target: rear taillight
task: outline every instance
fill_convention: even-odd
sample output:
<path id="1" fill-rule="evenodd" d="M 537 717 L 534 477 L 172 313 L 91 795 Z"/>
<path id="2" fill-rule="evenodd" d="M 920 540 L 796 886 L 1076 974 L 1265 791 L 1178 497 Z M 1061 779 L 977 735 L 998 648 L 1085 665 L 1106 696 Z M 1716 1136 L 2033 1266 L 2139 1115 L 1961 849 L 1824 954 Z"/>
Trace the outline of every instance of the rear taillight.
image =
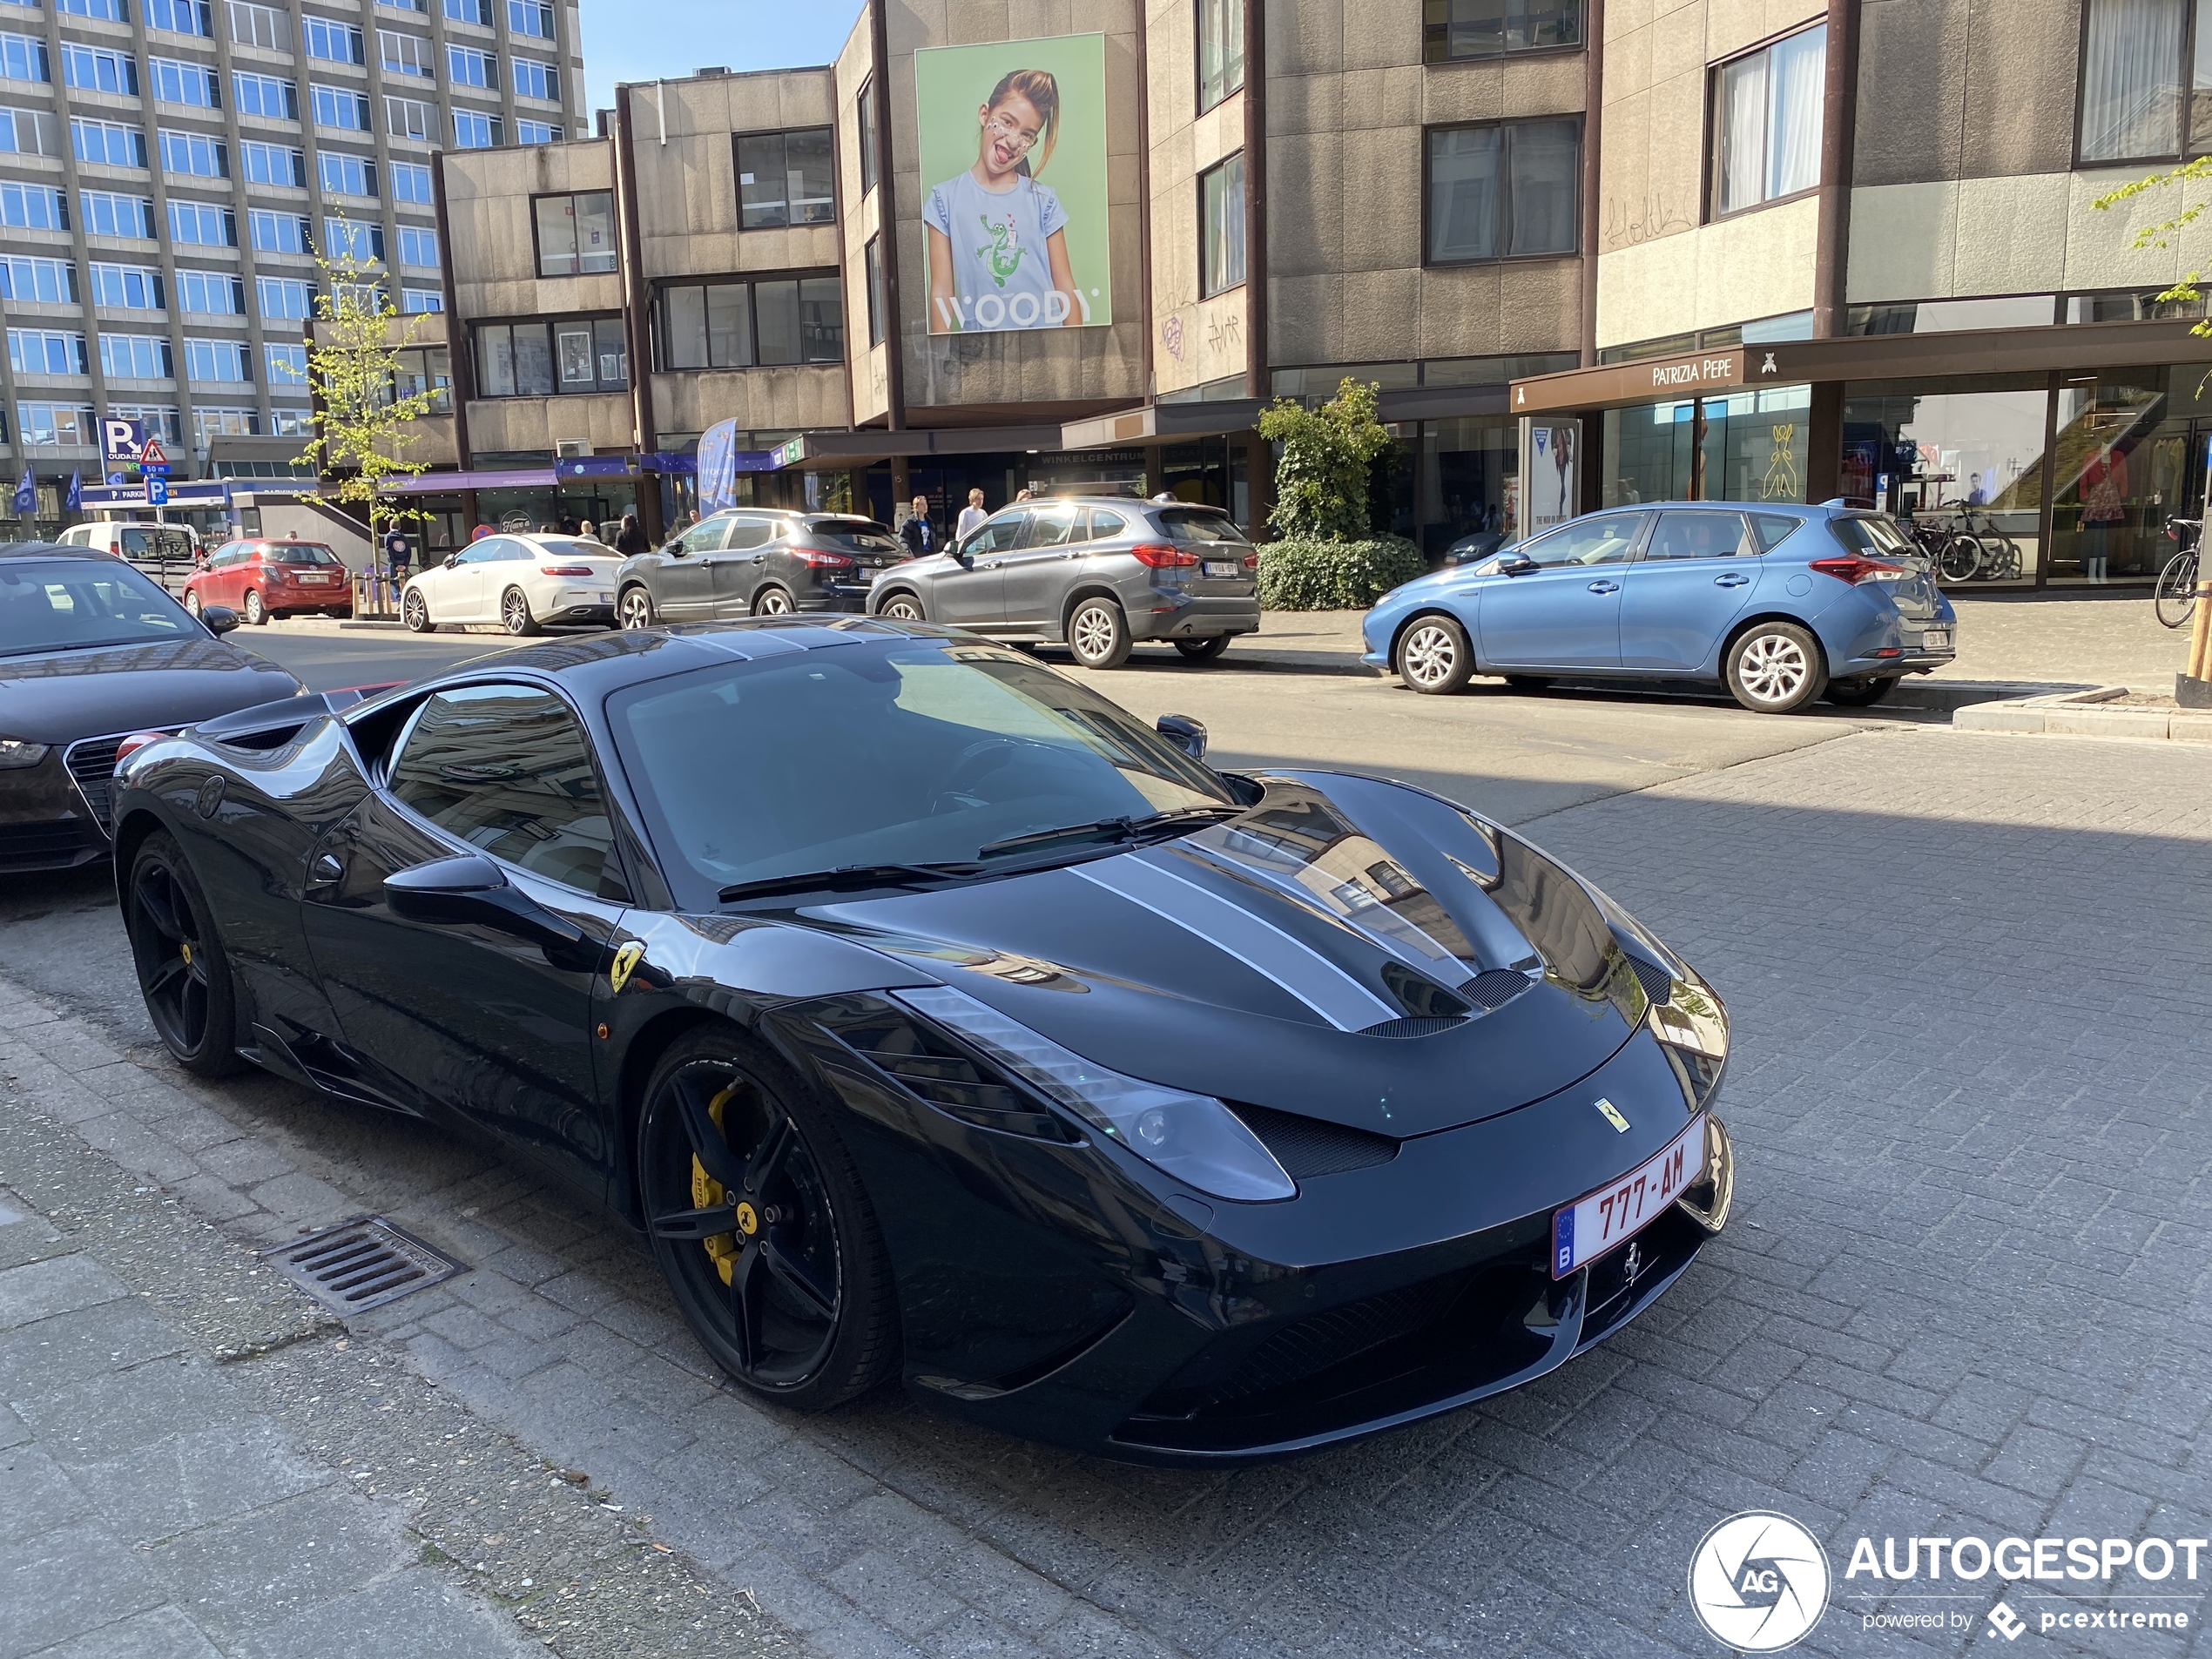
<path id="1" fill-rule="evenodd" d="M 1242 563 L 1244 568 L 1248 570 L 1257 570 L 1259 562 L 1258 550 L 1255 550 L 1243 557 Z"/>
<path id="2" fill-rule="evenodd" d="M 115 765 L 118 767 L 138 750 L 151 744 L 160 740 L 168 734 L 158 732 L 139 732 L 125 736 L 118 745 Z"/>
<path id="3" fill-rule="evenodd" d="M 1886 561 L 1858 556 L 1835 556 L 1811 560 L 1808 565 L 1811 570 L 1854 585 L 1872 582 L 1898 582 L 1912 575 L 1906 567 Z"/>
<path id="4" fill-rule="evenodd" d="M 1200 561 L 1197 556 L 1180 548 L 1166 544 L 1140 544 L 1129 550 L 1142 563 L 1151 568 L 1179 568 L 1196 566 Z"/>
<path id="5" fill-rule="evenodd" d="M 790 549 L 792 556 L 813 567 L 829 569 L 849 569 L 854 565 L 855 561 L 845 556 L 799 548 Z"/>
<path id="6" fill-rule="evenodd" d="M 565 564 L 539 567 L 542 574 L 556 577 L 589 577 L 594 574 L 592 567 L 587 564 Z"/>

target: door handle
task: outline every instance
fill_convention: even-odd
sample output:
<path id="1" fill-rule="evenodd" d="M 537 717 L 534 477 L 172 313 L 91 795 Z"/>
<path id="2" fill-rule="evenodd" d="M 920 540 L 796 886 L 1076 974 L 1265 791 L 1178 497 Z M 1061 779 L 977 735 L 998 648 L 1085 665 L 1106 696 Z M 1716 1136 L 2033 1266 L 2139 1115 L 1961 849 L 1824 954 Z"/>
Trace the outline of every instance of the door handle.
<path id="1" fill-rule="evenodd" d="M 752 555 L 750 562 L 757 564 L 765 563 L 765 553 Z"/>
<path id="2" fill-rule="evenodd" d="M 1716 584 L 1727 588 L 1733 588 L 1747 584 L 1751 579 L 1746 575 L 1737 572 L 1728 572 L 1715 578 Z"/>
<path id="3" fill-rule="evenodd" d="M 1588 590 L 1594 594 L 1603 595 L 1618 591 L 1620 586 L 1618 583 L 1608 580 L 1594 581 L 1588 584 Z"/>

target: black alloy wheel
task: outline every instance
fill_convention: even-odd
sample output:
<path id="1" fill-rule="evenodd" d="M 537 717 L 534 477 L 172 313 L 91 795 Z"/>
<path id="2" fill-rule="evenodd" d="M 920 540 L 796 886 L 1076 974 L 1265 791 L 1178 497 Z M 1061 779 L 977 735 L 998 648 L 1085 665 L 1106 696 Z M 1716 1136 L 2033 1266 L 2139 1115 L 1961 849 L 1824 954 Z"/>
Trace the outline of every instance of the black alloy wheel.
<path id="1" fill-rule="evenodd" d="M 433 633 L 437 630 L 428 613 L 426 601 L 420 590 L 410 587 L 405 592 L 401 605 L 402 620 L 410 631 L 420 633 Z"/>
<path id="2" fill-rule="evenodd" d="M 501 623 L 508 635 L 521 637 L 535 635 L 540 631 L 540 625 L 532 615 L 527 597 L 518 586 L 509 586 L 502 596 Z"/>
<path id="3" fill-rule="evenodd" d="M 1177 639 L 1174 642 L 1177 649 L 1187 661 L 1204 662 L 1216 660 L 1226 651 L 1231 637 L 1227 634 L 1209 637 Z"/>
<path id="4" fill-rule="evenodd" d="M 718 1365 L 745 1387 L 802 1410 L 826 1410 L 873 1387 L 895 1363 L 897 1321 L 889 1266 L 873 1214 L 849 1155 L 827 1115 L 788 1069 L 732 1029 L 713 1027 L 679 1042 L 663 1059 L 648 1087 L 637 1143 L 641 1195 L 652 1249 L 691 1330 Z"/>
<path id="5" fill-rule="evenodd" d="M 226 954 L 214 932 L 203 894 L 174 838 L 164 830 L 150 836 L 139 848 L 131 867 L 125 918 L 136 971 L 150 1017 L 165 1044 L 182 1066 L 201 1076 L 218 1077 L 238 1072 L 244 1064 L 235 1052 L 235 995 Z"/>

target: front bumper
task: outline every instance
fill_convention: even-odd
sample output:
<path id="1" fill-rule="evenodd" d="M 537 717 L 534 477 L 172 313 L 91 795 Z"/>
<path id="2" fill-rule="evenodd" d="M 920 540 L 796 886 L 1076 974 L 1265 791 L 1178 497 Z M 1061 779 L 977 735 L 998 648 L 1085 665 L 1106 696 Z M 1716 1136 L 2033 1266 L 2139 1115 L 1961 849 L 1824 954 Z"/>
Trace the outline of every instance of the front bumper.
<path id="1" fill-rule="evenodd" d="M 109 840 L 64 766 L 62 747 L 57 745 L 35 767 L 0 772 L 0 875 L 66 870 L 106 858 Z"/>
<path id="2" fill-rule="evenodd" d="M 1257 632 L 1260 625 L 1260 607 L 1258 597 L 1191 596 L 1156 590 L 1149 607 L 1132 608 L 1128 616 L 1132 638 L 1142 640 L 1190 638 Z"/>
<path id="3" fill-rule="evenodd" d="M 796 595 L 793 603 L 798 610 L 806 612 L 864 613 L 867 610 L 871 587 L 868 583 L 826 584 L 814 593 Z"/>

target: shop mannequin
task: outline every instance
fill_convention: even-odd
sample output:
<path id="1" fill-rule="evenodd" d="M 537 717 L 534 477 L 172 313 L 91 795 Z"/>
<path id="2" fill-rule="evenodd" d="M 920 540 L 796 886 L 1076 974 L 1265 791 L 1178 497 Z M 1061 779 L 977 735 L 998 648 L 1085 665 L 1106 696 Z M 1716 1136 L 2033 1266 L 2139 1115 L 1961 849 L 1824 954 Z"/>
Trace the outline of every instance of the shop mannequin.
<path id="1" fill-rule="evenodd" d="M 2080 488 L 2081 508 L 2081 563 L 2086 578 L 2092 584 L 2102 584 L 2107 580 L 2108 543 L 2112 529 L 2122 522 L 2128 486 L 2126 456 L 2114 451 L 2108 441 L 2081 474 Z"/>

